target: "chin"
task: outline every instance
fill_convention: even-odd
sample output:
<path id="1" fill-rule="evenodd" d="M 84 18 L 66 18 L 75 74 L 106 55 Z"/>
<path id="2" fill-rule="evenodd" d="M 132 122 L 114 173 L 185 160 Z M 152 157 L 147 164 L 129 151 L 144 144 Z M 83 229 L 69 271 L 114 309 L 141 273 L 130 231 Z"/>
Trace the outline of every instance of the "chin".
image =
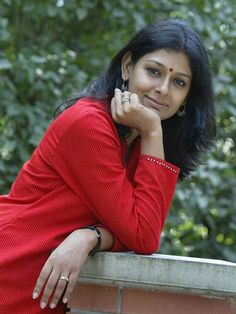
<path id="1" fill-rule="evenodd" d="M 169 119 L 175 115 L 173 114 L 171 115 L 166 116 L 162 118 L 161 119 L 161 120 L 165 120 Z"/>

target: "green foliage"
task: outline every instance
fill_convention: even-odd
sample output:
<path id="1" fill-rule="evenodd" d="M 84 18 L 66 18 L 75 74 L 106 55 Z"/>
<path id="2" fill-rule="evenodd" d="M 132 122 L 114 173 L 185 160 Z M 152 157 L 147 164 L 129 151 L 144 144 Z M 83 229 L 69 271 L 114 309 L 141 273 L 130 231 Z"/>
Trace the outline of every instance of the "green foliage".
<path id="1" fill-rule="evenodd" d="M 182 0 L 168 1 L 145 0 L 141 1 L 113 0 L 76 0 L 66 1 L 60 0 L 30 1 L 2 0 L 0 7 L 0 40 L 1 44 L 0 57 L 0 89 L 1 95 L 0 118 L 0 193 L 7 193 L 22 164 L 30 155 L 38 143 L 53 116 L 54 111 L 66 98 L 74 95 L 105 68 L 112 56 L 126 43 L 130 36 L 148 22 L 165 17 L 184 17 L 200 34 L 208 49 L 213 72 L 217 110 L 218 133 L 214 149 L 205 159 L 205 163 L 191 178 L 179 183 L 175 199 L 163 233 L 160 253 L 217 258 L 236 261 L 236 217 L 235 213 L 236 193 L 236 154 L 235 150 L 236 128 L 236 73 L 235 68 L 236 32 L 235 28 L 236 16 L 235 0 Z"/>

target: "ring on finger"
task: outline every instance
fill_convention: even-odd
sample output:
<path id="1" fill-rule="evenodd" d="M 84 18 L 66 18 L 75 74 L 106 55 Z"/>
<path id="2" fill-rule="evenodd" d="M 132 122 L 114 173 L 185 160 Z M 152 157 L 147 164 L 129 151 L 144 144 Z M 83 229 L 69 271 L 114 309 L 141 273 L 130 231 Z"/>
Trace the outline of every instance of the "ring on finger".
<path id="1" fill-rule="evenodd" d="M 59 280 L 64 280 L 68 282 L 69 282 L 69 278 L 65 276 L 61 276 L 60 275 Z"/>
<path id="2" fill-rule="evenodd" d="M 130 101 L 130 97 L 128 96 L 123 96 L 121 100 L 121 102 L 122 104 L 126 102 L 129 102 Z"/>

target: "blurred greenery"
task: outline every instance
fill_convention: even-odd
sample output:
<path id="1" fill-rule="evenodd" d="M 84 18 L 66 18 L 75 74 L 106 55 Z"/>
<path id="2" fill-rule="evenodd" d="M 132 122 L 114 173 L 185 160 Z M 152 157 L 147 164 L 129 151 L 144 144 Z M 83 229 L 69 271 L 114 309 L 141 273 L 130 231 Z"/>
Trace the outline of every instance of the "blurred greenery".
<path id="1" fill-rule="evenodd" d="M 161 253 L 224 259 L 236 262 L 236 152 L 235 148 L 236 130 L 236 71 L 235 67 L 236 35 L 236 0 L 199 0 L 144 0 L 135 2 L 127 0 L 72 0 L 68 1 L 58 0 L 31 1 L 27 0 L 2 0 L 0 4 L 0 90 L 1 94 L 0 117 L 0 194 L 7 193 L 23 162 L 27 160 L 41 138 L 52 118 L 55 108 L 67 98 L 77 93 L 93 78 L 105 68 L 108 62 L 136 31 L 148 22 L 165 17 L 180 17 L 186 19 L 200 34 L 208 49 L 213 73 L 217 110 L 217 125 L 218 133 L 214 148 L 205 158 L 205 163 L 191 177 L 180 183 L 162 236 Z"/>

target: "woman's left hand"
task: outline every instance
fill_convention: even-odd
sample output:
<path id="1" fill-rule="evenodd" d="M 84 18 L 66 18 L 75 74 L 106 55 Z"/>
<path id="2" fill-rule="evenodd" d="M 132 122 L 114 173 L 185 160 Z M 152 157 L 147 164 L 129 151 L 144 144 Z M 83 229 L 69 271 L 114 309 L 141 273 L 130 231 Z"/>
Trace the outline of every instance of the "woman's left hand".
<path id="1" fill-rule="evenodd" d="M 42 297 L 40 303 L 42 309 L 46 307 L 50 300 L 50 308 L 55 308 L 64 292 L 63 303 L 67 303 L 68 300 L 75 286 L 81 269 L 87 259 L 89 253 L 95 246 L 97 241 L 95 233 L 89 229 L 80 229 L 71 233 L 51 254 L 44 265 L 38 278 L 33 293 L 33 299 L 37 299 L 42 292 Z"/>

